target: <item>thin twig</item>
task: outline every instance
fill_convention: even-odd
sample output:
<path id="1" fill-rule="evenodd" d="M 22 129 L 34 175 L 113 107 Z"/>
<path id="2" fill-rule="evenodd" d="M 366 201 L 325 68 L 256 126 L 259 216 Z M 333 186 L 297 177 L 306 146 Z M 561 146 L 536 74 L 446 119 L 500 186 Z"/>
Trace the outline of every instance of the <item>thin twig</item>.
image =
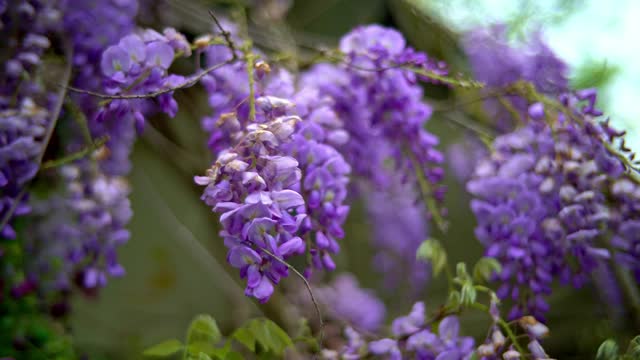
<path id="1" fill-rule="evenodd" d="M 313 303 L 317 316 L 318 316 L 320 328 L 319 333 L 319 344 L 321 345 L 323 341 L 324 333 L 324 323 L 320 308 L 318 302 L 317 302 L 310 285 L 307 279 L 294 267 L 265 248 L 260 247 L 260 249 L 272 257 L 279 262 L 284 265 L 293 272 L 303 281 Z"/>
<path id="2" fill-rule="evenodd" d="M 517 340 L 516 336 L 510 327 L 509 324 L 500 317 L 497 320 L 498 325 L 504 330 L 508 337 L 511 341 L 518 352 L 523 356 L 527 353 Z M 476 302 L 476 303 L 471 304 L 471 307 L 486 313 L 490 315 L 488 307 L 482 304 Z"/>
<path id="3" fill-rule="evenodd" d="M 4 215 L 0 221 L 0 230 L 4 228 L 8 223 L 11 218 L 11 217 L 26 194 L 26 190 L 27 188 L 25 185 L 20 192 L 15 198 L 11 206 L 8 210 Z"/>
<path id="4" fill-rule="evenodd" d="M 459 86 L 465 88 L 484 88 L 485 84 L 479 81 L 464 79 L 458 79 L 443 75 L 421 68 L 415 67 L 415 63 L 399 63 L 391 62 L 389 66 L 372 68 L 364 67 L 351 63 L 348 58 L 345 57 L 343 53 L 338 53 L 344 56 L 333 55 L 329 50 L 316 48 L 308 46 L 303 46 L 318 52 L 330 60 L 336 61 L 344 64 L 348 67 L 352 68 L 356 70 L 372 72 L 378 72 L 400 68 L 442 83 L 454 86 Z M 360 56 L 369 56 L 365 53 L 361 53 Z M 371 60 L 376 60 L 371 57 L 370 56 Z"/>
<path id="5" fill-rule="evenodd" d="M 86 145 L 90 145 L 94 143 L 91 133 L 89 128 L 87 119 L 85 115 L 78 107 L 74 102 L 67 99 L 66 104 L 71 117 L 73 118 L 80 128 L 83 137 Z"/>
<path id="6" fill-rule="evenodd" d="M 520 83 L 513 87 L 513 91 L 524 98 L 533 102 L 541 102 L 545 106 L 560 112 L 578 124 L 584 127 L 584 120 L 569 109 L 557 101 L 544 96 L 540 94 L 527 82 L 524 86 Z M 610 142 L 605 138 L 601 136 L 596 137 L 601 141 L 605 148 L 622 163 L 626 170 L 626 173 L 632 181 L 640 185 L 640 176 L 639 171 L 630 159 L 629 159 Z"/>
<path id="7" fill-rule="evenodd" d="M 87 146 L 82 149 L 78 151 L 62 157 L 62 158 L 46 161 L 42 166 L 42 170 L 58 167 L 82 158 L 86 156 L 99 148 L 105 144 L 109 140 L 109 136 L 104 136 L 99 138 Z"/>
<path id="8" fill-rule="evenodd" d="M 255 56 L 250 50 L 250 43 L 247 43 L 246 48 L 249 50 L 246 50 L 247 54 L 246 55 L 247 72 L 249 84 L 249 104 L 250 110 L 249 117 L 249 121 L 255 121 L 256 114 L 255 99 L 255 89 L 254 68 L 254 64 Z"/>
<path id="9" fill-rule="evenodd" d="M 439 206 L 433 196 L 433 192 L 431 191 L 431 187 L 426 178 L 425 178 L 419 163 L 415 157 L 410 151 L 406 151 L 407 155 L 409 156 L 415 171 L 419 186 L 426 205 L 431 214 L 435 224 L 442 233 L 447 233 L 448 224 L 440 212 Z"/>
<path id="10" fill-rule="evenodd" d="M 57 94 L 57 101 L 51 114 L 51 119 L 49 123 L 44 137 L 42 143 L 42 147 L 36 162 L 39 169 L 45 154 L 46 149 L 51 139 L 59 117 L 67 92 L 68 85 L 70 82 L 72 70 L 72 64 L 73 50 L 71 44 L 65 44 L 66 54 L 66 66 L 63 75 L 63 85 L 59 90 Z"/>
<path id="11" fill-rule="evenodd" d="M 194 85 L 209 73 L 218 69 L 232 62 L 232 59 L 226 61 L 209 67 L 204 70 L 183 83 L 176 86 L 167 88 L 147 94 L 130 94 L 114 95 L 101 93 L 77 88 L 70 86 L 64 86 L 64 88 L 73 92 L 85 94 L 105 99 L 139 99 L 152 98 L 184 88 L 186 88 Z"/>
<path id="12" fill-rule="evenodd" d="M 487 140 L 491 141 L 495 139 L 496 136 L 494 132 L 490 131 L 475 123 L 460 119 L 452 115 L 447 114 L 444 117 L 452 122 L 456 125 L 462 128 L 470 131 L 476 134 L 481 138 L 483 138 L 483 141 Z"/>
<path id="13" fill-rule="evenodd" d="M 209 14 L 212 18 L 215 23 L 215 24 L 221 32 L 222 35 L 228 47 L 232 54 L 232 59 L 230 59 L 234 61 L 237 60 L 236 48 L 234 43 L 231 37 L 231 33 L 224 28 L 219 21 L 212 10 L 209 10 Z"/>

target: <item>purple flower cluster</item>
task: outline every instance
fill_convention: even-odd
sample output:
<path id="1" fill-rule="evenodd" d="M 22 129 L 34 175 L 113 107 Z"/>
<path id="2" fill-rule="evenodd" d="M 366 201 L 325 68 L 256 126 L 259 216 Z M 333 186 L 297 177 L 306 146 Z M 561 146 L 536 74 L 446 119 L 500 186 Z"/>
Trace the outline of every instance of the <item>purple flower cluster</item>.
<path id="1" fill-rule="evenodd" d="M 92 90 L 101 90 L 103 83 L 100 67 L 102 52 L 108 47 L 115 44 L 124 36 L 134 31 L 134 19 L 138 11 L 138 0 L 62 0 L 64 10 L 63 23 L 65 32 L 70 36 L 73 46 L 74 85 L 83 89 Z M 89 96 L 77 96 L 76 99 L 81 103 L 84 110 L 91 113 L 95 110 L 97 100 Z"/>
<path id="2" fill-rule="evenodd" d="M 319 301 L 324 304 L 327 308 L 331 317 L 339 321 L 345 321 L 356 329 L 366 332 L 376 332 L 384 322 L 386 309 L 384 303 L 379 299 L 369 290 L 360 288 L 356 279 L 353 275 L 347 274 L 342 274 L 335 278 L 331 285 L 316 289 L 316 291 Z"/>
<path id="3" fill-rule="evenodd" d="M 444 189 L 438 185 L 443 173 L 439 165 L 442 161 L 442 154 L 435 149 L 438 139 L 424 129 L 425 122 L 430 117 L 432 110 L 423 100 L 423 90 L 417 83 L 417 75 L 399 65 L 422 67 L 433 72 L 440 73 L 444 71 L 442 64 L 435 64 L 424 54 L 407 47 L 401 34 L 394 30 L 375 25 L 357 28 L 343 37 L 340 42 L 340 49 L 345 55 L 344 64 L 338 66 L 323 64 L 314 67 L 301 79 L 304 84 L 319 89 L 320 94 L 331 97 L 335 101 L 334 109 L 343 122 L 350 140 L 340 148 L 346 159 L 353 167 L 355 175 L 371 180 L 377 186 L 386 186 L 389 170 L 398 171 L 407 179 L 416 179 L 416 172 L 432 185 L 432 196 L 440 200 L 444 194 Z M 385 164 L 391 161 L 391 169 Z"/>
<path id="4" fill-rule="evenodd" d="M 345 205 L 351 167 L 346 162 L 343 157 L 334 147 L 345 143 L 349 137 L 342 128 L 342 123 L 333 110 L 331 99 L 320 97 L 315 89 L 304 88 L 294 96 L 298 114 L 305 120 L 298 123 L 291 142 L 285 146 L 285 152 L 298 160 L 303 175 L 299 190 L 306 200 L 306 212 L 308 216 L 301 229 L 301 234 L 315 241 L 309 241 L 310 246 L 308 250 L 312 258 L 312 265 L 318 269 L 335 270 L 335 264 L 330 254 L 337 254 L 340 248 L 337 240 L 344 237 L 343 224 L 349 212 L 349 206 Z M 311 268 L 307 268 L 306 276 L 310 276 Z"/>
<path id="5" fill-rule="evenodd" d="M 49 32 L 53 29 L 61 11 L 54 4 L 46 1 L 17 1 L 10 6 L 6 2 L 0 8 L 0 24 L 2 31 L 0 36 L 7 58 L 0 67 L 0 154 L 0 221 L 4 222 L 0 232 L 0 238 L 15 238 L 16 234 L 11 224 L 13 216 L 25 215 L 29 210 L 25 196 L 20 196 L 24 186 L 35 176 L 38 170 L 37 159 L 42 152 L 42 141 L 51 117 L 50 111 L 55 97 L 44 88 L 38 74 L 42 64 L 42 55 L 50 47 Z"/>
<path id="6" fill-rule="evenodd" d="M 444 188 L 438 184 L 443 174 L 439 165 L 442 161 L 442 155 L 435 149 L 438 139 L 424 129 L 425 122 L 431 114 L 431 108 L 423 102 L 423 94 L 416 75 L 399 65 L 420 67 L 438 73 L 445 71 L 442 64 L 435 64 L 423 54 L 405 46 L 404 38 L 396 31 L 375 25 L 358 28 L 341 38 L 340 49 L 345 57 L 343 65 L 320 64 L 313 67 L 301 76 L 300 84 L 313 98 L 328 99 L 331 112 L 327 108 L 318 113 L 328 119 L 321 121 L 325 128 L 325 141 L 339 150 L 353 170 L 353 174 L 364 180 L 358 184 L 363 193 L 370 187 L 379 198 L 394 196 L 384 187 L 395 188 L 398 183 L 425 181 L 431 184 L 431 195 L 440 200 L 444 194 Z M 376 238 L 381 251 L 378 261 L 386 268 L 394 265 L 393 257 L 399 257 L 401 261 L 415 262 L 415 249 L 425 237 L 424 221 L 429 214 L 413 204 L 415 200 L 403 196 L 402 207 L 412 225 L 419 225 L 415 232 L 408 233 L 398 241 L 397 233 L 391 238 L 382 233 Z M 375 221 L 380 224 L 379 229 L 397 228 L 407 224 L 403 216 L 386 216 L 382 213 L 388 206 L 380 207 L 380 202 L 367 201 L 372 216 L 379 214 Z M 304 136 L 310 139 L 316 138 L 316 130 L 309 129 Z M 417 278 L 422 278 L 427 274 L 413 266 Z M 399 171 L 400 177 L 390 174 Z M 394 215 L 399 213 L 394 207 Z"/>
<path id="7" fill-rule="evenodd" d="M 128 223 L 132 214 L 128 197 L 130 190 L 125 178 L 105 175 L 96 169 L 90 161 L 86 160 L 60 168 L 58 172 L 63 185 L 63 189 L 44 200 L 34 202 L 33 218 L 36 223 L 26 245 L 27 250 L 34 255 L 35 259 L 30 266 L 33 273 L 38 275 L 39 281 L 44 290 L 69 290 L 75 280 L 81 287 L 90 291 L 105 285 L 108 276 L 118 277 L 124 274 L 124 270 L 117 260 L 116 248 L 129 240 L 129 232 L 125 227 Z"/>
<path id="8" fill-rule="evenodd" d="M 480 28 L 468 33 L 464 41 L 464 46 L 476 79 L 487 85 L 490 91 L 495 89 L 499 90 L 516 82 L 523 80 L 531 82 L 539 92 L 547 95 L 556 96 L 568 90 L 568 67 L 562 60 L 557 57 L 544 41 L 541 33 L 537 33 L 526 43 L 515 46 L 509 42 L 506 26 L 499 25 L 486 28 Z M 517 96 L 505 96 L 501 98 L 513 107 L 508 109 L 499 99 L 491 98 L 485 101 L 485 108 L 494 125 L 502 131 L 511 131 L 520 119 L 514 119 L 511 109 L 516 111 L 521 119 L 526 119 L 527 101 Z"/>
<path id="9" fill-rule="evenodd" d="M 506 25 L 496 25 L 491 27 L 475 29 L 467 34 L 464 40 L 464 46 L 475 78 L 487 86 L 487 93 L 494 91 L 498 92 L 519 81 L 530 81 L 540 93 L 551 96 L 556 96 L 568 91 L 568 66 L 558 58 L 544 41 L 541 33 L 536 33 L 528 42 L 516 45 L 509 42 Z M 513 130 L 515 126 L 527 118 L 528 102 L 520 96 L 499 93 L 484 100 L 483 105 L 491 126 L 501 133 Z M 447 152 L 447 159 L 453 173 L 458 180 L 465 182 L 471 177 L 476 163 L 488 154 L 484 146 L 477 138 L 466 136 L 458 143 L 451 144 Z"/>
<path id="10" fill-rule="evenodd" d="M 290 188 L 305 197 L 305 207 L 298 211 L 307 215 L 295 234 L 305 240 L 311 263 L 304 274 L 311 276 L 312 268 L 332 270 L 336 267 L 331 255 L 339 251 L 337 240 L 344 236 L 342 226 L 350 208 L 343 204 L 347 195 L 348 176 L 351 170 L 335 146 L 345 144 L 348 136 L 332 107 L 333 100 L 318 93 L 317 89 L 302 85 L 300 90 L 296 89 L 293 75 L 282 69 L 272 70 L 268 64 L 262 61 L 255 63 L 254 78 L 255 105 L 259 115 L 257 119 L 249 119 L 250 109 L 248 73 L 245 62 L 237 53 L 237 60 L 228 64 L 205 76 L 202 81 L 209 95 L 209 102 L 214 114 L 203 119 L 203 128 L 210 133 L 209 146 L 214 154 L 221 154 L 244 138 L 248 127 L 267 122 L 280 116 L 295 115 L 294 131 L 289 141 L 282 143 L 277 154 L 296 160 L 302 174 L 297 183 L 290 184 Z M 222 45 L 210 45 L 204 51 L 209 67 L 232 59 L 233 55 L 229 47 Z"/>
<path id="11" fill-rule="evenodd" d="M 418 302 L 413 307 L 409 315 L 396 318 L 392 323 L 391 330 L 394 338 L 384 338 L 370 342 L 366 345 L 362 340 L 352 329 L 348 329 L 349 343 L 341 352 L 342 358 L 357 359 L 367 354 L 377 355 L 390 360 L 412 359 L 461 360 L 470 358 L 474 348 L 474 340 L 470 337 L 460 337 L 460 325 L 457 316 L 447 316 L 440 321 L 435 334 L 432 329 L 432 325 L 425 320 L 425 308 L 424 303 Z M 326 352 L 325 358 L 338 358 L 337 354 Z"/>
<path id="12" fill-rule="evenodd" d="M 321 97 L 313 87 L 296 91 L 292 76 L 284 70 L 273 71 L 265 62 L 255 63 L 256 72 L 255 91 L 256 119 L 249 119 L 248 89 L 240 89 L 232 76 L 241 69 L 247 77 L 246 64 L 232 63 L 224 67 L 231 73 L 214 73 L 204 80 L 210 95 L 210 102 L 218 119 L 209 144 L 222 160 L 229 152 L 258 161 L 253 171 L 259 184 L 233 184 L 248 170 L 239 168 L 222 179 L 216 175 L 217 181 L 199 179 L 203 185 L 211 181 L 202 199 L 215 209 L 220 201 L 243 203 L 254 198 L 256 191 L 265 192 L 287 190 L 279 196 L 295 196 L 300 198 L 284 205 L 274 199 L 272 207 L 278 208 L 269 217 L 268 228 L 276 242 L 265 243 L 253 238 L 249 239 L 246 234 L 232 241 L 228 240 L 231 235 L 238 237 L 235 232 L 227 230 L 225 223 L 227 208 L 220 208 L 216 211 L 222 212 L 225 242 L 231 248 L 229 259 L 232 265 L 241 268 L 242 277 L 247 277 L 249 269 L 261 269 L 261 287 L 250 277 L 247 293 L 263 301 L 267 300 L 281 276 L 286 276 L 286 268 L 259 249 L 264 247 L 282 259 L 306 250 L 314 268 L 332 270 L 336 267 L 331 255 L 339 251 L 337 240 L 344 236 L 342 225 L 350 208 L 342 203 L 346 200 L 350 167 L 334 146 L 345 142 L 348 137 L 331 106 L 333 100 Z M 248 262 L 230 255 L 250 250 L 262 257 L 265 266 L 253 266 Z M 249 142 L 260 142 L 257 131 L 271 131 L 278 139 L 277 143 L 257 147 Z M 220 198 L 220 186 L 231 188 L 239 186 L 232 198 Z M 285 244 L 295 244 L 295 248 L 283 253 L 276 247 Z M 214 172 L 219 172 L 226 168 L 223 161 Z M 209 55 L 216 58 L 218 49 L 214 47 Z M 310 266 L 305 273 L 308 277 L 311 273 Z M 226 101 L 239 101 L 234 106 Z M 215 64 L 225 59 L 211 60 Z M 295 218 L 295 226 L 288 223 Z M 237 148 L 246 148 L 239 154 Z M 261 154 L 250 155 L 253 150 Z M 221 109 L 215 107 L 224 104 Z"/>
<path id="13" fill-rule="evenodd" d="M 124 179 L 113 174 L 124 175 L 123 171 L 106 174 L 94 163 L 99 157 L 77 161 L 45 174 L 47 187 L 37 195 L 25 193 L 24 188 L 38 172 L 38 161 L 45 150 L 42 143 L 53 116 L 51 110 L 59 100 L 46 89 L 40 75 L 43 71 L 42 57 L 45 51 L 56 52 L 56 48 L 50 49 L 50 42 L 62 43 L 63 36 L 69 38 L 73 56 L 73 83 L 88 89 L 101 91 L 102 77 L 98 72 L 101 54 L 106 46 L 116 42 L 123 34 L 133 30 L 137 1 L 41 1 L 32 0 L 0 4 L 2 39 L 9 57 L 0 70 L 0 109 L 2 119 L 0 129 L 0 215 L 3 219 L 10 210 L 15 216 L 28 214 L 29 230 L 17 236 L 21 251 L 17 260 L 18 268 L 3 273 L 26 279 L 16 286 L 15 296 L 20 296 L 34 290 L 47 301 L 51 292 L 56 292 L 52 299 L 68 291 L 75 280 L 84 289 L 96 289 L 105 284 L 107 276 L 120 276 L 125 272 L 117 261 L 115 249 L 130 237 L 125 227 L 131 216 L 128 198 L 129 188 Z M 79 96 L 73 98 L 88 118 L 95 137 L 108 133 L 100 129 L 108 127 L 121 129 L 109 132 L 115 142 L 127 137 L 126 119 L 117 118 L 107 125 L 92 123 L 97 100 Z M 59 149 L 68 154 L 78 150 L 86 145 L 80 131 L 61 118 L 57 123 L 66 130 L 63 136 L 55 137 Z M 17 237 L 9 221 L 2 231 L 2 238 Z M 128 153 L 132 141 L 126 141 L 126 150 L 114 150 Z M 63 118 L 76 115 L 63 111 Z M 18 194 L 23 195 L 20 203 L 16 203 Z"/>
<path id="14" fill-rule="evenodd" d="M 542 104 L 532 104 L 529 109 L 531 119 L 526 126 L 496 139 L 491 157 L 478 165 L 474 178 L 466 186 L 476 198 L 470 204 L 478 220 L 476 235 L 487 248 L 485 255 L 498 258 L 504 268 L 497 277 L 503 283 L 497 293 L 503 299 L 510 298 L 516 303 L 509 317 L 516 318 L 528 312 L 540 319 L 549 308 L 543 296 L 551 292 L 551 284 L 554 278 L 577 287 L 583 285 L 602 262 L 613 256 L 601 243 L 613 231 L 616 236 L 613 243 L 621 251 L 615 257 L 629 260 L 624 263 L 632 267 L 638 255 L 633 248 L 635 232 L 627 233 L 629 224 L 633 224 L 638 214 L 636 205 L 625 208 L 624 204 L 634 204 L 633 190 L 615 199 L 616 184 L 628 184 L 622 163 L 604 146 L 608 134 L 615 133 L 608 126 L 599 123 L 593 118 L 600 113 L 593 108 L 594 91 L 582 91 L 574 95 L 562 95 L 560 100 L 568 110 L 558 113 L 548 110 L 546 116 L 553 117 L 542 121 L 545 114 Z M 579 110 L 579 100 L 589 101 Z"/>
<path id="15" fill-rule="evenodd" d="M 468 33 L 464 41 L 465 49 L 470 61 L 476 79 L 492 87 L 506 86 L 520 80 L 531 81 L 540 92 L 551 95 L 557 95 L 568 89 L 567 73 L 568 69 L 567 65 L 553 53 L 551 49 L 545 44 L 541 33 L 536 33 L 528 42 L 516 47 L 509 42 L 506 25 L 496 25 L 488 28 L 479 28 Z"/>
<path id="16" fill-rule="evenodd" d="M 301 121 L 299 117 L 285 114 L 287 108 L 291 108 L 290 102 L 284 99 L 266 96 L 257 98 L 260 110 L 255 121 L 247 126 L 235 145 L 219 153 L 217 159 L 205 176 L 195 177 L 196 183 L 206 186 L 202 198 L 205 203 L 221 214 L 220 220 L 223 228 L 221 234 L 229 251 L 227 258 L 231 265 L 240 269 L 241 277 L 247 279 L 246 295 L 258 298 L 261 302 L 267 302 L 280 278 L 288 276 L 288 268 L 279 261 L 304 252 L 306 243 L 296 234 L 306 217 L 304 199 L 295 189 L 299 187 L 301 172 L 296 158 L 284 155 L 283 145 L 290 141 L 297 122 Z"/>
<path id="17" fill-rule="evenodd" d="M 184 36 L 169 27 L 161 34 L 153 30 L 147 30 L 139 34 L 126 35 L 115 45 L 109 47 L 103 52 L 101 60 L 101 69 L 105 79 L 106 92 L 111 95 L 144 95 L 180 85 L 186 81 L 183 76 L 172 74 L 168 71 L 176 56 L 190 55 L 190 46 Z M 177 113 L 178 107 L 171 91 L 152 98 L 109 100 L 98 112 L 91 124 L 94 135 L 110 135 L 107 145 L 110 152 L 109 156 L 102 164 L 106 173 L 119 175 L 126 174 L 130 171 L 129 153 L 135 137 L 134 128 L 142 133 L 146 115 L 158 109 L 172 117 Z"/>
<path id="18" fill-rule="evenodd" d="M 426 220 L 426 210 L 422 203 L 416 203 L 415 191 L 407 184 L 402 184 L 397 176 L 386 190 L 375 189 L 365 193 L 368 216 L 372 229 L 373 244 L 377 251 L 374 260 L 374 268 L 382 274 L 384 283 L 387 288 L 396 290 L 402 284 L 408 283 L 412 289 L 421 289 L 427 281 L 429 274 L 428 266 L 416 259 L 416 252 L 421 243 L 428 238 L 428 228 Z"/>
<path id="19" fill-rule="evenodd" d="M 635 275 L 636 281 L 640 283 L 640 185 L 626 178 L 622 178 L 614 182 L 610 187 L 612 200 L 617 206 L 612 206 L 611 224 L 615 230 L 612 242 L 615 249 L 615 260 L 634 271 Z"/>

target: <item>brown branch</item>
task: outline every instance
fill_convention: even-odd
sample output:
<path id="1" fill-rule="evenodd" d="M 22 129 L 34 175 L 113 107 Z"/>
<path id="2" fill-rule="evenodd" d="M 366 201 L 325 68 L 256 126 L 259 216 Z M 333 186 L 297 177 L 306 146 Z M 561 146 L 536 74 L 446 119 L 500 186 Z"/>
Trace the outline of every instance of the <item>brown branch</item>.
<path id="1" fill-rule="evenodd" d="M 218 19 L 215 15 L 213 11 L 209 10 L 209 14 L 220 31 L 228 47 L 232 54 L 232 59 L 233 61 L 237 60 L 236 47 L 231 37 L 231 33 L 225 29 L 224 28 L 221 24 Z"/>
<path id="2" fill-rule="evenodd" d="M 45 170 L 58 167 L 82 158 L 103 146 L 109 139 L 109 136 L 105 135 L 105 136 L 99 138 L 87 146 L 78 151 L 62 157 L 62 158 L 51 160 L 44 162 L 42 166 L 42 170 Z"/>
<path id="3" fill-rule="evenodd" d="M 88 90 L 81 89 L 66 85 L 62 85 L 64 88 L 77 93 L 85 94 L 105 99 L 139 99 L 152 98 L 184 88 L 186 88 L 194 85 L 209 73 L 214 71 L 230 63 L 235 60 L 230 59 L 222 63 L 212 65 L 183 83 L 176 86 L 167 88 L 147 94 L 132 94 L 114 95 L 101 93 Z"/>

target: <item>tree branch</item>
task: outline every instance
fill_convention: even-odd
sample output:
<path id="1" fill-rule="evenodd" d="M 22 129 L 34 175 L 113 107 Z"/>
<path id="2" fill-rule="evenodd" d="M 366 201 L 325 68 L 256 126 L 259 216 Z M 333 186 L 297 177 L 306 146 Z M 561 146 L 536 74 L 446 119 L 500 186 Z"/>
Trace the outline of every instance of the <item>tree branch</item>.
<path id="1" fill-rule="evenodd" d="M 89 95 L 104 99 L 140 99 L 153 98 L 168 93 L 184 88 L 191 87 L 209 73 L 214 71 L 236 60 L 231 59 L 220 64 L 212 65 L 183 83 L 176 86 L 167 88 L 146 94 L 130 94 L 114 95 L 102 93 L 76 88 L 75 87 L 62 85 L 64 88 L 73 92 Z"/>

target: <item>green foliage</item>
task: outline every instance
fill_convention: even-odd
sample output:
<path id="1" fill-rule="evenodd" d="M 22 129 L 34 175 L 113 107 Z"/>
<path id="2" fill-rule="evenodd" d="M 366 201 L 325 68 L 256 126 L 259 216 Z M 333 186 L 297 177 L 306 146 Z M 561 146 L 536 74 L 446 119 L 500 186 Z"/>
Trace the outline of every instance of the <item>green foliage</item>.
<path id="1" fill-rule="evenodd" d="M 433 269 L 434 275 L 438 276 L 445 267 L 447 263 L 447 257 L 446 253 L 444 249 L 438 240 L 434 239 L 428 239 L 423 242 L 419 247 L 416 254 L 417 259 L 427 262 L 427 261 L 431 262 Z"/>
<path id="2" fill-rule="evenodd" d="M 460 294 L 460 301 L 462 305 L 469 306 L 474 303 L 476 302 L 477 296 L 477 292 L 475 288 L 471 282 L 467 282 L 462 286 Z"/>
<path id="3" fill-rule="evenodd" d="M 637 336 L 631 340 L 628 348 L 626 354 L 625 354 L 628 359 L 640 359 L 640 335 L 638 336 Z"/>
<path id="4" fill-rule="evenodd" d="M 463 285 L 464 283 L 471 282 L 471 278 L 468 273 L 467 270 L 466 264 L 463 262 L 458 262 L 456 266 L 456 276 L 454 280 L 460 284 Z"/>
<path id="5" fill-rule="evenodd" d="M 68 360 L 78 358 L 75 354 L 71 337 L 67 334 L 59 321 L 42 312 L 41 307 L 41 301 L 34 292 L 21 297 L 7 296 L 0 301 L 0 358 L 31 359 L 43 359 Z M 24 254 L 16 244 L 16 240 L 7 241 L 6 251 L 3 260 L 12 265 L 20 265 Z M 23 279 L 24 273 L 16 271 L 14 275 L 16 279 Z M 9 276 L 5 281 L 12 280 Z"/>
<path id="6" fill-rule="evenodd" d="M 596 360 L 613 360 L 618 359 L 618 351 L 619 349 L 617 344 L 613 339 L 608 339 L 602 343 L 598 349 L 596 356 Z"/>
<path id="7" fill-rule="evenodd" d="M 291 338 L 276 324 L 270 320 L 265 318 L 253 319 L 248 322 L 242 327 L 236 330 L 231 337 L 243 345 L 252 352 L 256 354 L 265 354 L 283 356 L 285 349 L 293 345 Z"/>
<path id="8" fill-rule="evenodd" d="M 621 355 L 619 353 L 619 347 L 615 340 L 611 339 L 606 339 L 599 347 L 595 359 L 598 360 L 635 360 L 640 359 L 640 335 L 632 339 L 629 345 L 625 354 Z"/>
<path id="9" fill-rule="evenodd" d="M 143 353 L 144 356 L 157 357 L 167 357 L 177 353 L 184 350 L 184 346 L 179 340 L 175 339 L 171 339 L 162 342 L 151 347 L 145 350 Z"/>
<path id="10" fill-rule="evenodd" d="M 499 273 L 502 269 L 500 264 L 495 258 L 485 257 L 481 257 L 475 265 L 473 271 L 473 277 L 476 282 L 484 282 L 488 281 L 493 273 Z"/>
<path id="11" fill-rule="evenodd" d="M 579 66 L 576 70 L 576 75 L 571 81 L 571 85 L 573 88 L 580 89 L 593 87 L 597 87 L 600 91 L 607 85 L 619 74 L 620 70 L 619 66 L 610 64 L 606 59 L 601 61 L 593 60 L 588 61 Z"/>
<path id="12" fill-rule="evenodd" d="M 191 323 L 187 332 L 186 344 L 188 353 L 194 356 L 202 352 L 207 353 L 211 352 L 214 348 L 214 345 L 219 342 L 221 338 L 221 334 L 215 320 L 209 315 L 202 314 L 197 316 Z"/>
<path id="13" fill-rule="evenodd" d="M 458 290 L 453 290 L 449 293 L 446 305 L 449 308 L 458 308 L 461 304 L 461 294 Z"/>
<path id="14" fill-rule="evenodd" d="M 259 359 L 275 359 L 282 358 L 286 349 L 294 344 L 285 331 L 272 321 L 265 318 L 252 319 L 233 333 L 228 340 L 221 344 L 222 335 L 214 318 L 205 314 L 200 314 L 195 317 L 188 328 L 186 338 L 186 344 L 182 344 L 179 340 L 172 339 L 153 346 L 144 351 L 144 356 L 155 357 L 169 357 L 181 352 L 184 360 L 239 360 L 244 359 L 243 355 L 232 349 L 232 339 L 244 346 Z"/>
<path id="15" fill-rule="evenodd" d="M 301 318 L 299 322 L 298 328 L 292 341 L 299 343 L 305 343 L 308 349 L 311 353 L 316 353 L 320 352 L 321 348 L 317 338 L 314 337 L 312 331 L 306 318 Z"/>

